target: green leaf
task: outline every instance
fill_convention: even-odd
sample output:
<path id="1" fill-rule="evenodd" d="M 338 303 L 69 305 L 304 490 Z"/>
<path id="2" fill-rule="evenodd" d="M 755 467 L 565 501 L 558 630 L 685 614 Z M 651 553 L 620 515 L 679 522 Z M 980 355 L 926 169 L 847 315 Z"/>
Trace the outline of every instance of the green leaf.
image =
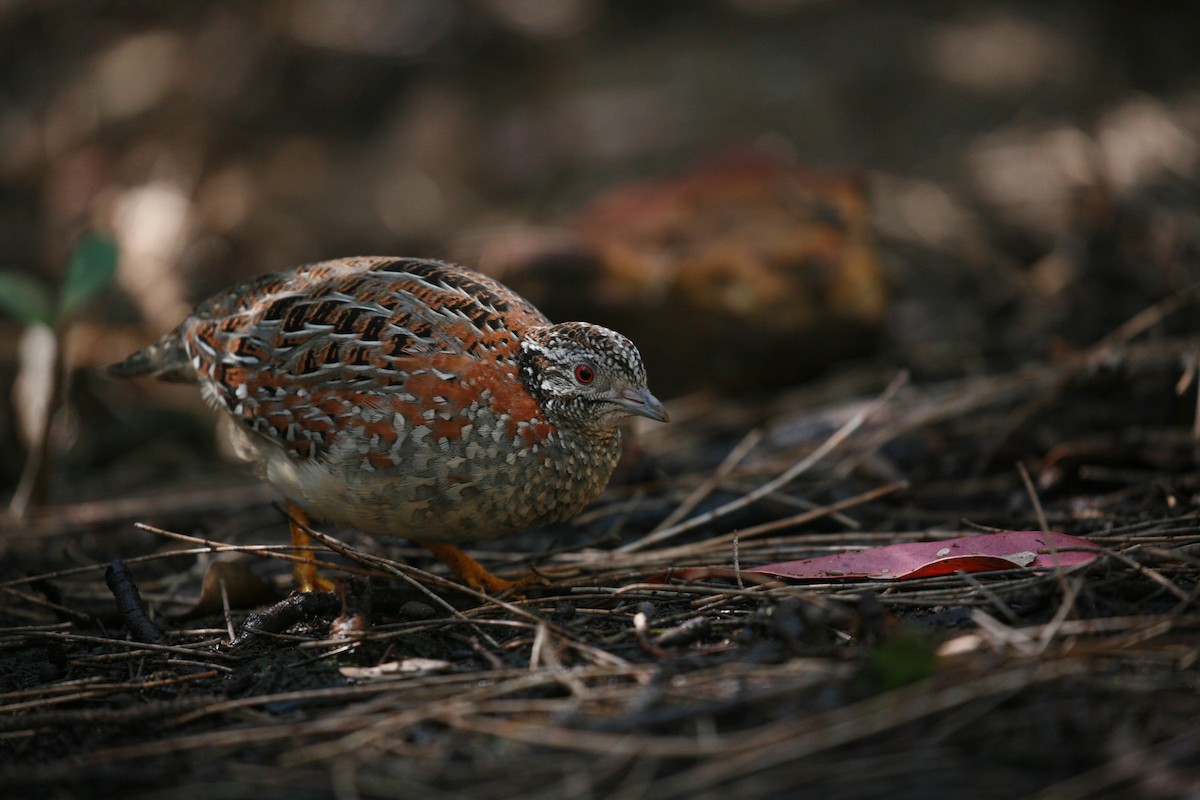
<path id="1" fill-rule="evenodd" d="M 91 300 L 108 289 L 112 284 L 117 264 L 117 247 L 111 239 L 97 235 L 86 235 L 80 241 L 72 255 L 60 297 L 59 320 L 70 318 Z"/>
<path id="2" fill-rule="evenodd" d="M 0 274 L 0 310 L 27 324 L 41 324 L 53 327 L 54 317 L 50 293 L 43 284 L 27 274 L 4 269 Z"/>
<path id="3" fill-rule="evenodd" d="M 937 658 L 935 644 L 931 637 L 922 632 L 904 628 L 890 636 L 877 647 L 857 677 L 859 683 L 874 691 L 889 691 L 931 676 L 937 671 Z"/>

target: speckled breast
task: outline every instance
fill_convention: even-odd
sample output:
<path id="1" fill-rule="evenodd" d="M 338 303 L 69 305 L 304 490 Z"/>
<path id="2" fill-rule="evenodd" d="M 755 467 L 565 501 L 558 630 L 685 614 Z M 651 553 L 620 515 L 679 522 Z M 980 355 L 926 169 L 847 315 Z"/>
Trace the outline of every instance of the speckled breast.
<path id="1" fill-rule="evenodd" d="M 362 444 L 349 437 L 335 444 L 328 459 L 298 459 L 257 437 L 244 436 L 243 454 L 259 463 L 269 481 L 306 510 L 322 519 L 375 533 L 400 536 L 426 542 L 481 540 L 571 517 L 602 492 L 619 456 L 619 437 L 615 434 L 608 446 L 578 449 L 554 436 L 536 446 L 512 447 L 512 440 L 496 440 L 491 432 L 504 430 L 505 422 L 484 411 L 460 436 L 433 439 L 423 426 L 413 427 L 400 415 L 394 423 L 406 432 L 393 451 L 400 463 L 385 468 L 365 468 L 358 455 Z"/>

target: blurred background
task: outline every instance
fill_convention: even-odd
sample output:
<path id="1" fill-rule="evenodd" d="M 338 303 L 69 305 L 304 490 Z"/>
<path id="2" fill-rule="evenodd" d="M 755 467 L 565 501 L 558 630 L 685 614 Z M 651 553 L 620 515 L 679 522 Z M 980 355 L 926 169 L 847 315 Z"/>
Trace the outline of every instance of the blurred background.
<path id="1" fill-rule="evenodd" d="M 257 3 L 0 0 L 0 265 L 52 287 L 62 283 L 75 245 L 86 231 L 111 237 L 120 251 L 114 289 L 76 316 L 60 340 L 71 375 L 68 409 L 54 439 L 77 471 L 90 471 L 165 436 L 186 448 L 211 441 L 210 422 L 194 392 L 113 384 L 89 368 L 124 356 L 179 323 L 196 301 L 246 276 L 338 255 L 409 255 L 453 259 L 501 277 L 557 320 L 577 318 L 608 324 L 630 335 L 646 355 L 654 391 L 667 398 L 715 392 L 753 403 L 818 377 L 864 364 L 911 368 L 918 380 L 970 375 L 1047 359 L 1092 343 L 1134 312 L 1196 281 L 1200 243 L 1196 175 L 1200 151 L 1200 29 L 1197 3 L 825 0 L 266 0 Z M 47 362 L 16 318 L 2 318 L 0 333 L 0 484 L 15 485 L 31 442 L 29 377 Z M 155 466 L 125 474 L 128 483 L 150 479 Z"/>

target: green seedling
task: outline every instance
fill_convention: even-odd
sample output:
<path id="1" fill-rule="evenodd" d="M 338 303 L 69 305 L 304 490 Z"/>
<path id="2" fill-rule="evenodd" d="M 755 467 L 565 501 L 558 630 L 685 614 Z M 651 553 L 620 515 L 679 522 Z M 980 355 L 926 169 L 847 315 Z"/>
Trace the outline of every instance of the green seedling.
<path id="1" fill-rule="evenodd" d="M 22 348 L 19 381 L 24 381 L 28 390 L 16 403 L 38 405 L 43 409 L 37 414 L 27 407 L 23 409 L 27 419 L 37 420 L 31 435 L 29 452 L 20 482 L 10 504 L 10 513 L 22 518 L 29 509 L 44 502 L 50 461 L 49 441 L 54 419 L 66 396 L 66 367 L 63 356 L 63 336 L 79 313 L 90 302 L 108 290 L 112 284 L 117 266 L 117 248 L 111 239 L 90 233 L 81 238 L 72 253 L 66 274 L 57 294 L 48 286 L 25 273 L 0 269 L 0 311 L 27 325 L 25 341 L 42 343 L 38 347 Z M 44 368 L 46 363 L 52 364 L 49 370 Z"/>

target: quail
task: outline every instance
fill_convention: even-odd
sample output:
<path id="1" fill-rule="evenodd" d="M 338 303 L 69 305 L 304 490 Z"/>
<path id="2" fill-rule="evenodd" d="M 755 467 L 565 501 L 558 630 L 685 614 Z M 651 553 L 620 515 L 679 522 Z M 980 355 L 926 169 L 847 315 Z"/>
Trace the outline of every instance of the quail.
<path id="1" fill-rule="evenodd" d="M 209 404 L 231 419 L 235 449 L 287 498 L 293 543 L 310 544 L 305 531 L 309 516 L 368 532 L 404 537 L 425 546 L 471 586 L 493 593 L 527 583 L 495 577 L 455 546 L 568 519 L 600 494 L 620 456 L 620 423 L 633 415 L 667 422 L 665 407 L 647 388 L 645 368 L 638 350 L 624 335 L 582 321 L 553 324 L 529 302 L 494 279 L 448 262 L 409 258 L 367 257 L 331 260 L 264 275 L 224 291 L 198 306 L 175 330 L 108 369 L 119 377 L 148 376 L 197 383 Z M 296 571 L 302 590 L 325 585 L 311 564 Z"/>

